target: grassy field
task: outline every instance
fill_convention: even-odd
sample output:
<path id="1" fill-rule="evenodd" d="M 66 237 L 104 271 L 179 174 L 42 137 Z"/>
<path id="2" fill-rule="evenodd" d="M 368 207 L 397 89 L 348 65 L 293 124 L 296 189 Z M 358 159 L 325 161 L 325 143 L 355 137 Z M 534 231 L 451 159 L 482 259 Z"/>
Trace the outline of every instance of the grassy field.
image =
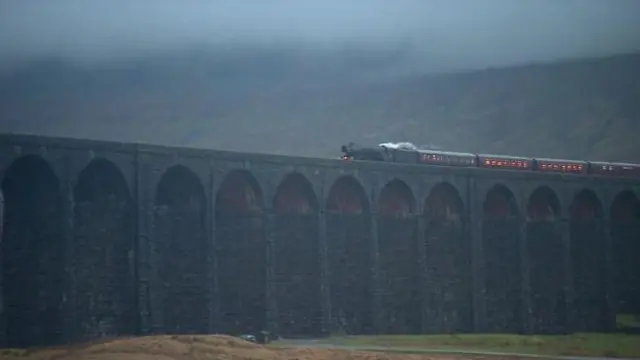
<path id="1" fill-rule="evenodd" d="M 480 351 L 542 355 L 622 357 L 629 358 L 640 358 L 640 335 L 610 334 L 539 335 L 504 335 L 500 334 L 486 335 L 468 334 L 470 335 L 410 335 L 356 336 L 334 337 L 322 341 L 338 345 L 369 346 L 416 348 L 435 350 L 453 350 Z"/>

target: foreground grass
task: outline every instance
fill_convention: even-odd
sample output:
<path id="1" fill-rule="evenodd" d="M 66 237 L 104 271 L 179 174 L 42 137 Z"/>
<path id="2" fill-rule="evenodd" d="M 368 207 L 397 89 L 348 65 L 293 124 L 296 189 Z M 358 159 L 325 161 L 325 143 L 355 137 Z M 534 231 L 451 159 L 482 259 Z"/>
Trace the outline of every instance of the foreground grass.
<path id="1" fill-rule="evenodd" d="M 487 335 L 466 334 L 462 335 L 396 335 L 332 337 L 322 341 L 333 344 L 340 345 L 409 348 L 419 348 L 433 350 L 447 350 L 480 351 L 540 355 L 622 357 L 627 358 L 640 358 L 640 335 L 612 334 L 583 334 L 561 335 L 519 335 L 493 334 Z"/>

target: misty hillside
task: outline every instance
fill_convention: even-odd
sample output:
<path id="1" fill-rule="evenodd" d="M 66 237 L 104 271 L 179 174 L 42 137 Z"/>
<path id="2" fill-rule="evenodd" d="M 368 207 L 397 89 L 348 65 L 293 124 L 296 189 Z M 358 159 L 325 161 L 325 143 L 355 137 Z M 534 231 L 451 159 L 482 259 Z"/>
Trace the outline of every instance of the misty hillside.
<path id="1" fill-rule="evenodd" d="M 129 60 L 94 66 L 71 65 L 63 61 L 53 60 L 30 64 L 18 72 L 0 76 L 0 130 L 41 134 L 196 146 L 222 149 L 316 156 L 338 156 L 339 145 L 351 141 L 373 143 L 385 141 L 409 141 L 419 144 L 431 143 L 448 150 L 601 160 L 640 161 L 640 54 L 503 69 L 493 69 L 459 74 L 411 75 L 395 64 L 401 53 L 371 54 L 345 50 L 337 55 L 299 52 L 287 53 L 276 51 L 227 55 L 204 53 Z"/>

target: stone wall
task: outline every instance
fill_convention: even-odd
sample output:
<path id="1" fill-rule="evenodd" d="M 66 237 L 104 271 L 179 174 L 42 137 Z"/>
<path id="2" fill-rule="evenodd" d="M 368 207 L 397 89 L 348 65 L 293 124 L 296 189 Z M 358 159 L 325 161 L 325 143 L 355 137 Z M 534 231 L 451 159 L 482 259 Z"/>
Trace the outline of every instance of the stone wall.
<path id="1" fill-rule="evenodd" d="M 496 171 L 321 160 L 77 140 L 0 135 L 0 171 L 3 205 L 0 339 L 5 346 L 45 345 L 125 334 L 221 332 L 235 334 L 266 329 L 288 336 L 316 336 L 324 334 L 505 332 L 555 333 L 612 330 L 615 312 L 636 310 L 640 282 L 636 265 L 640 216 L 634 181 Z"/>

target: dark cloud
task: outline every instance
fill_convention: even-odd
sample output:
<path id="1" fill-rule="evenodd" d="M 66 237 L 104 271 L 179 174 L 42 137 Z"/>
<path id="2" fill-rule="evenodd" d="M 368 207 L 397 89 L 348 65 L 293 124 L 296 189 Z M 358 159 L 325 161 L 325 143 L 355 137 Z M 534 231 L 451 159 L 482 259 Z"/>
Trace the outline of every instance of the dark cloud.
<path id="1" fill-rule="evenodd" d="M 206 1 L 132 0 L 5 0 L 0 3 L 0 61 L 5 64 L 15 64 L 28 59 L 53 56 L 88 62 L 197 48 L 227 48 L 231 46 L 290 46 L 320 49 L 351 46 L 381 50 L 402 48 L 406 50 L 405 66 L 419 69 L 425 66 L 463 68 L 507 65 L 517 63 L 636 51 L 640 50 L 640 0 L 488 0 L 281 0 Z"/>

